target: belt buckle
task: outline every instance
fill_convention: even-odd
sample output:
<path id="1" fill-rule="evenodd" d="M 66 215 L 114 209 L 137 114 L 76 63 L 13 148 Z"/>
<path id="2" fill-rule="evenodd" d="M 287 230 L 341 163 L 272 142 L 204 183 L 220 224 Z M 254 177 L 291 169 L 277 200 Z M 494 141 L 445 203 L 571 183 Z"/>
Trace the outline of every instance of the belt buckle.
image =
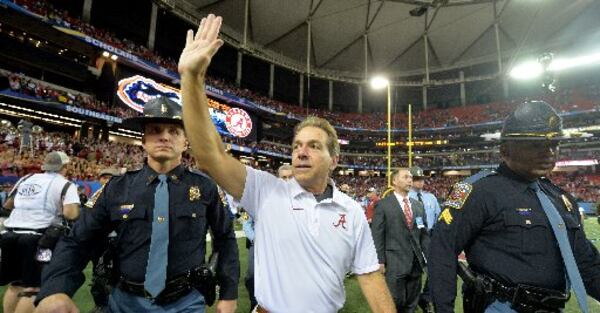
<path id="1" fill-rule="evenodd" d="M 529 298 L 530 295 L 528 291 L 520 284 L 519 284 L 515 287 L 514 292 L 512 296 L 511 303 L 515 306 L 529 306 L 530 303 Z"/>

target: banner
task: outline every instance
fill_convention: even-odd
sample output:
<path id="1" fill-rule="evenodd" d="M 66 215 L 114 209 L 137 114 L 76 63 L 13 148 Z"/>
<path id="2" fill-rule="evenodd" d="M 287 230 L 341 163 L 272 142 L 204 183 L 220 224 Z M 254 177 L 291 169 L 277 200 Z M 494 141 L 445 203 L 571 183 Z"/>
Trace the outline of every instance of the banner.
<path id="1" fill-rule="evenodd" d="M 116 94 L 119 100 L 124 104 L 142 114 L 145 103 L 157 97 L 166 97 L 182 106 L 181 96 L 179 89 L 155 81 L 149 78 L 139 75 L 119 79 Z M 229 106 L 214 99 L 208 98 L 208 104 L 210 117 L 218 132 L 227 136 L 241 138 L 246 138 L 252 141 L 256 141 L 257 137 L 256 124 L 256 118 L 243 109 Z"/>
<path id="2" fill-rule="evenodd" d="M 44 100 L 33 96 L 27 95 L 13 91 L 9 89 L 0 90 L 0 95 L 25 101 L 34 102 L 45 106 L 51 108 L 57 108 L 74 113 L 88 117 L 104 120 L 108 122 L 115 123 L 122 123 L 122 118 L 110 115 L 92 110 L 65 104 L 59 102 L 49 101 Z"/>

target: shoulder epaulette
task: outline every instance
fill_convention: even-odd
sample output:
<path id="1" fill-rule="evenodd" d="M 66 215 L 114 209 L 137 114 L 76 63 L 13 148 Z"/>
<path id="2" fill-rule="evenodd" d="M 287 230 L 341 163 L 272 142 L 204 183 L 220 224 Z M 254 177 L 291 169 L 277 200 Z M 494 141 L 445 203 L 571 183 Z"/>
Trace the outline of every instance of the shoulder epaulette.
<path id="1" fill-rule="evenodd" d="M 198 175 L 202 176 L 206 178 L 210 178 L 207 174 L 202 171 L 201 170 L 188 168 L 187 171 L 196 175 Z"/>
<path id="2" fill-rule="evenodd" d="M 141 171 L 142 169 L 142 167 L 139 168 L 129 169 L 126 171 L 126 174 L 131 173 L 136 173 Z M 116 175 L 114 176 L 118 176 L 120 175 Z"/>
<path id="3" fill-rule="evenodd" d="M 488 176 L 495 175 L 498 173 L 494 170 L 490 170 L 484 169 L 486 170 L 481 170 L 481 171 L 471 176 L 464 180 L 463 181 L 464 183 L 473 184 L 479 180 Z"/>

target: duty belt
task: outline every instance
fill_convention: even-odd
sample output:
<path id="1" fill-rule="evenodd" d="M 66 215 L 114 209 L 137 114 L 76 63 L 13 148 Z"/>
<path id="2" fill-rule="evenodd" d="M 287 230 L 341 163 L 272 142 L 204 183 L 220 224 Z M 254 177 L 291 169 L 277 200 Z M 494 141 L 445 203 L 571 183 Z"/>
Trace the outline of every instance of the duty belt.
<path id="1" fill-rule="evenodd" d="M 544 288 L 522 284 L 519 284 L 513 287 L 504 284 L 490 277 L 484 275 L 483 280 L 488 286 L 484 289 L 500 300 L 511 302 L 514 309 L 518 312 L 528 313 L 532 312 L 546 312 L 551 313 L 556 312 L 560 312 L 570 297 L 570 293 L 562 292 L 551 289 Z"/>
<path id="2" fill-rule="evenodd" d="M 148 299 L 159 305 L 164 305 L 172 303 L 178 300 L 189 293 L 193 289 L 195 288 L 196 282 L 193 280 L 196 278 L 194 274 L 197 269 L 194 269 L 178 275 L 166 282 L 165 288 L 156 298 L 152 297 L 146 290 L 142 281 L 141 283 L 129 281 L 122 276 L 116 287 L 126 292 L 136 296 Z"/>

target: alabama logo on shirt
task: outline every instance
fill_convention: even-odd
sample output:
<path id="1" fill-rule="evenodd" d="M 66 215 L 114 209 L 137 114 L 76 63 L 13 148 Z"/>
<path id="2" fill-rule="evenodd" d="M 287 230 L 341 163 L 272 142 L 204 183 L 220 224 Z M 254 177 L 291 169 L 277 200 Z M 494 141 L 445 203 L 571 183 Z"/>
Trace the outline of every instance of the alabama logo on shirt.
<path id="1" fill-rule="evenodd" d="M 333 226 L 337 228 L 340 227 L 344 229 L 344 230 L 347 229 L 346 226 L 347 221 L 346 220 L 346 214 L 339 213 L 339 218 L 336 223 L 335 221 L 333 224 Z"/>

